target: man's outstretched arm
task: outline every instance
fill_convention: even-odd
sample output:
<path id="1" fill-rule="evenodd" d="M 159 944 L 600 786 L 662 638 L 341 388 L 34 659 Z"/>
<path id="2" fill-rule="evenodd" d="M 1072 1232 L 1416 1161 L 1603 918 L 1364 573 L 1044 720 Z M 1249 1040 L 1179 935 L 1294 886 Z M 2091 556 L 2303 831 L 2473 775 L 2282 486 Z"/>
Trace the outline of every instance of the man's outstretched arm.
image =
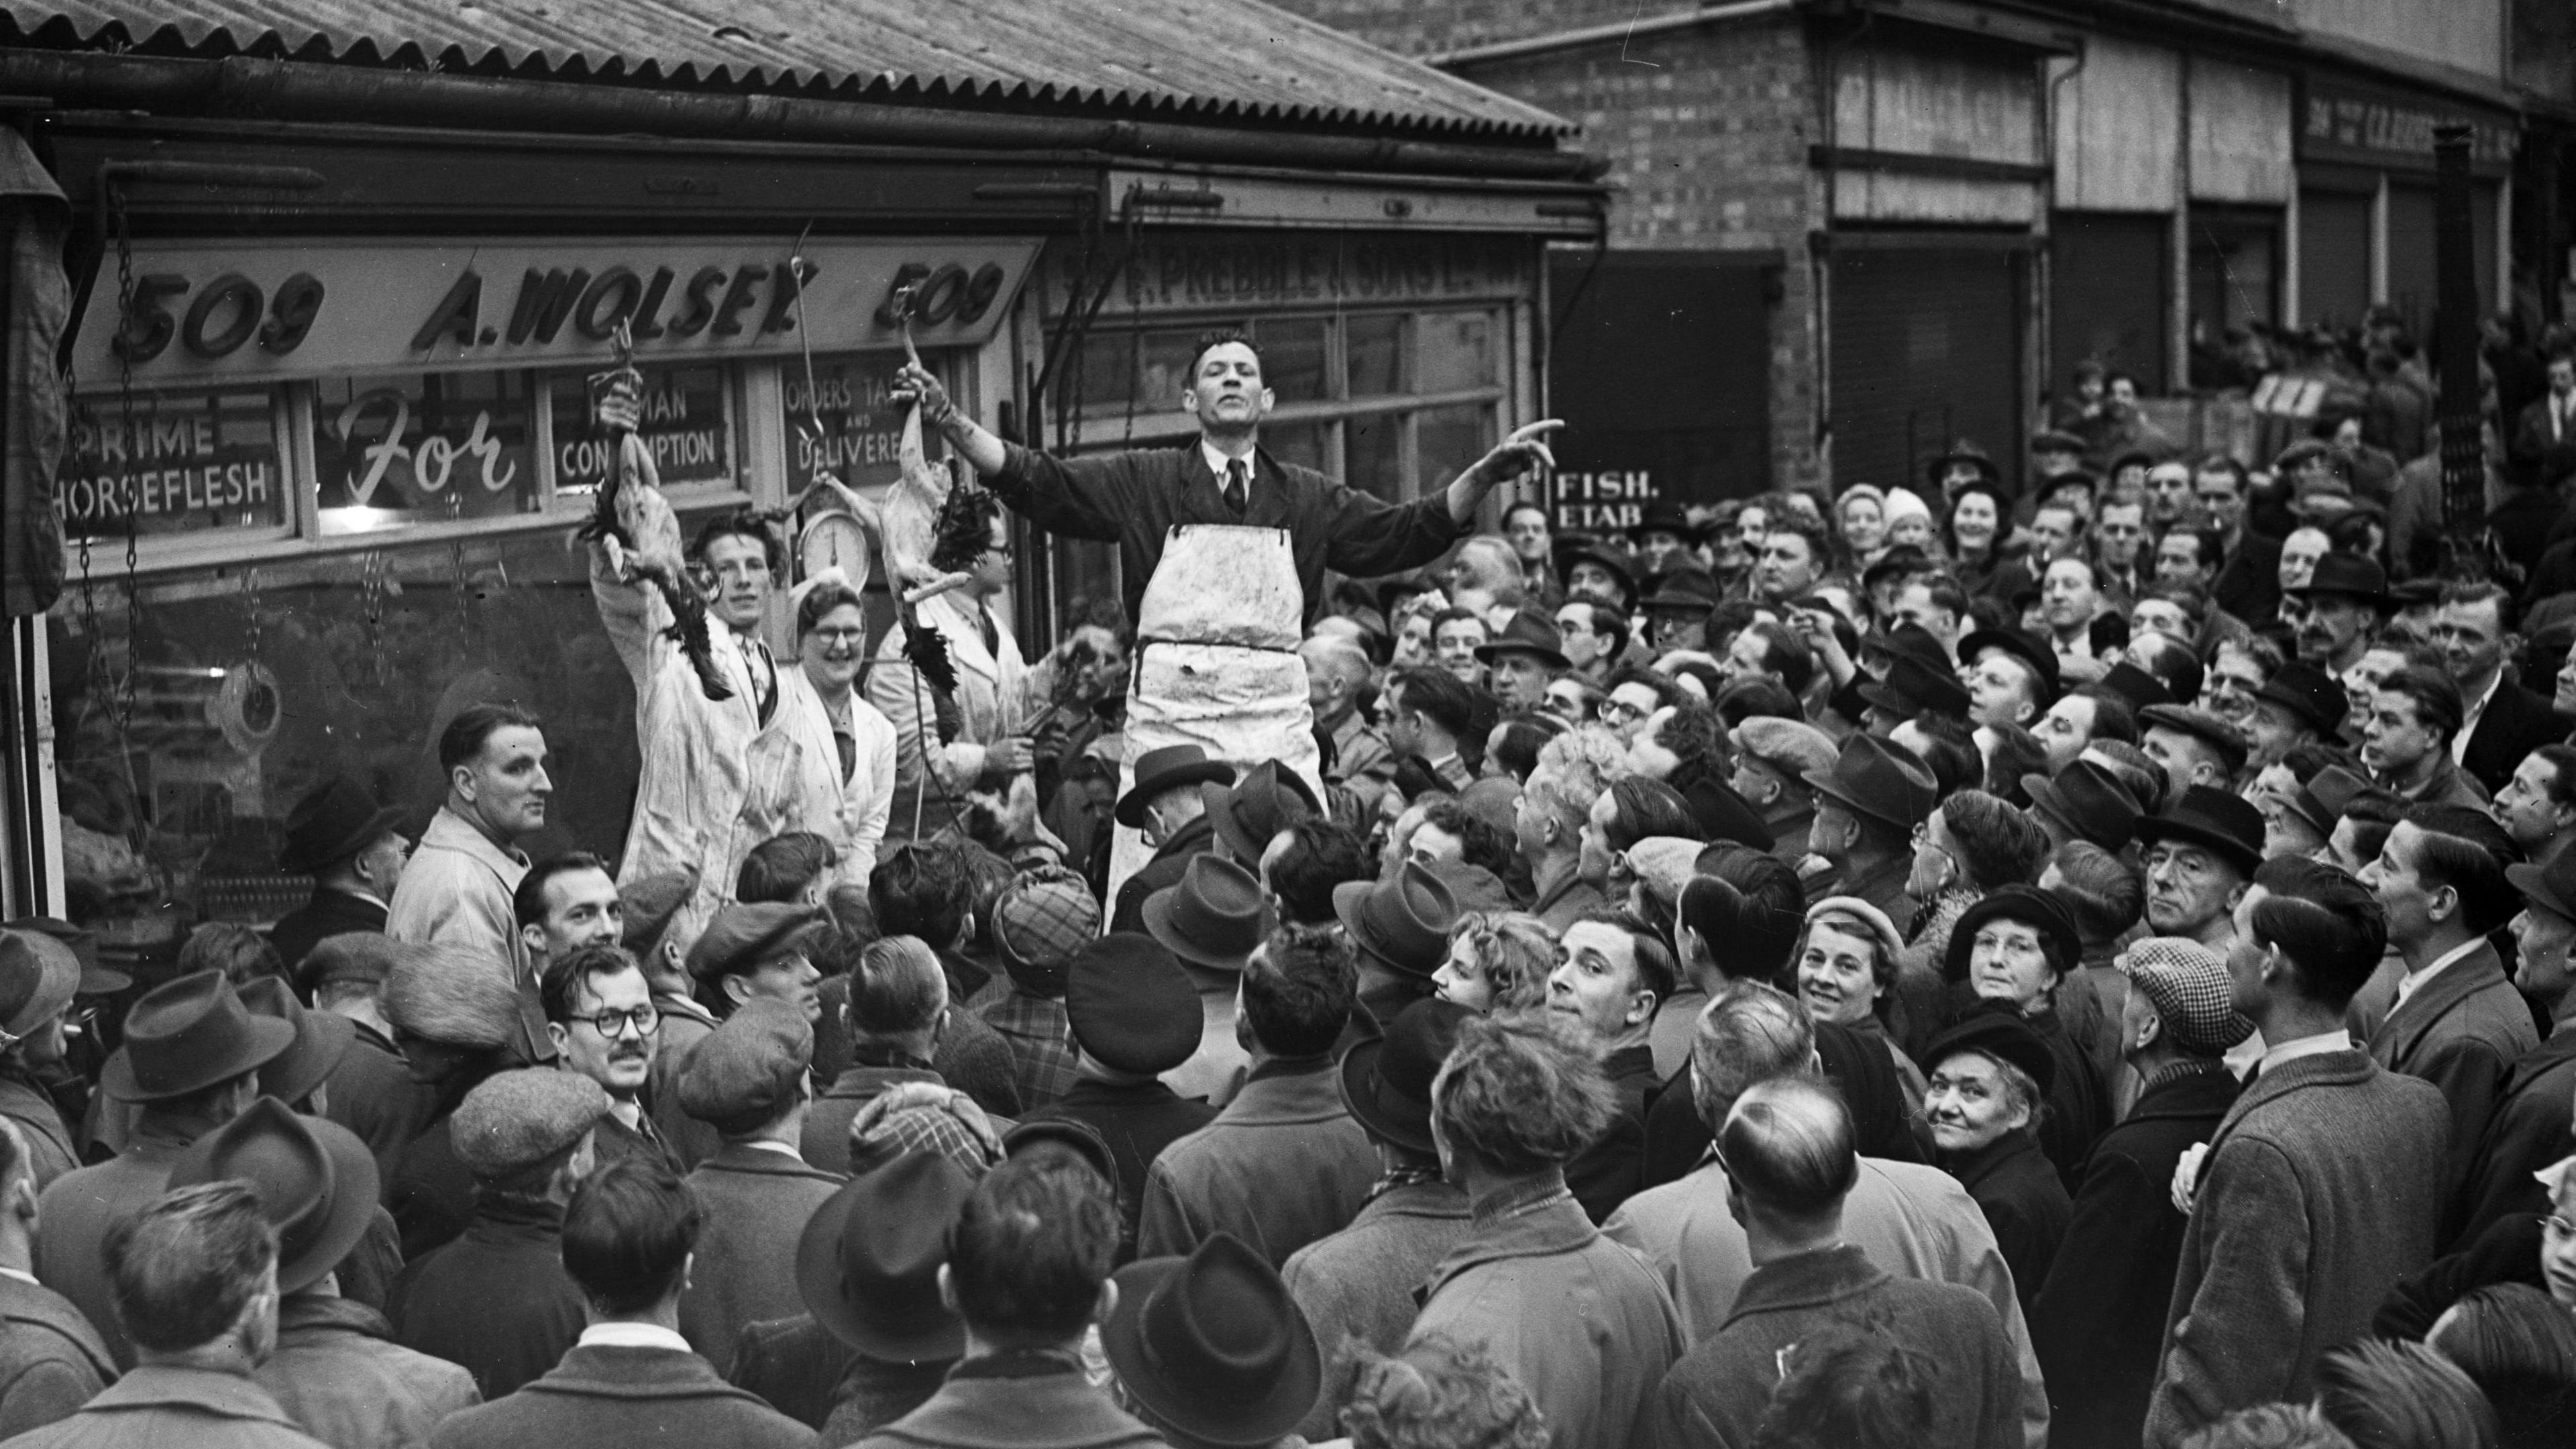
<path id="1" fill-rule="evenodd" d="M 920 402 L 923 423 L 944 437 L 1007 506 L 1040 528 L 1059 536 L 1116 543 L 1121 537 L 1116 521 L 1127 511 L 1120 493 L 1130 471 L 1120 454 L 1064 462 L 1035 449 L 1014 449 L 957 408 L 937 379 L 915 363 L 899 368 L 890 396 L 903 403 Z"/>

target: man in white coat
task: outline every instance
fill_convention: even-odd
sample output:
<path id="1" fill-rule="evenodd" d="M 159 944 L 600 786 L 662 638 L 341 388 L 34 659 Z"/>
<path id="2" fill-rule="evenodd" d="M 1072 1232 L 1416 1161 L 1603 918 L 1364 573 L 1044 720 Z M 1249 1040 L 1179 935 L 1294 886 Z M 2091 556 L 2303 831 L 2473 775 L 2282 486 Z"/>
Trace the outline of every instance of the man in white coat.
<path id="1" fill-rule="evenodd" d="M 964 572 L 969 582 L 918 604 L 917 617 L 943 637 L 958 678 L 952 717 L 905 655 L 906 629 L 898 623 L 882 640 L 867 681 L 867 700 L 894 725 L 897 746 L 896 783 L 886 840 L 924 839 L 963 814 L 970 792 L 1008 794 L 1014 781 L 1032 770 L 1033 754 L 1026 733 L 1026 667 L 1015 639 L 995 608 L 998 600 L 1006 607 L 1012 580 L 1008 525 L 992 495 L 978 491 L 956 498 L 944 514 L 930 565 L 940 573 Z"/>

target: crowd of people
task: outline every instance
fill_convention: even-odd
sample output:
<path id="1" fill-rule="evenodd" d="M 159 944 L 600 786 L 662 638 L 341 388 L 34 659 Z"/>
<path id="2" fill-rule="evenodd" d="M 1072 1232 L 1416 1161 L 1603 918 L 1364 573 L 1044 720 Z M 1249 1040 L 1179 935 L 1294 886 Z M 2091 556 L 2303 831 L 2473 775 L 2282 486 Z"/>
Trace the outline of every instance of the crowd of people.
<path id="1" fill-rule="evenodd" d="M 2576 555 L 2576 362 L 2561 352 L 2488 517 L 2533 562 L 2520 586 L 2423 566 L 2441 515 L 2421 458 L 2374 473 L 2375 422 L 2337 418 L 2259 469 L 2114 427 L 2041 433 L 2025 489 L 1964 443 L 1915 480 L 1645 510 L 1626 537 L 1554 537 L 1546 509 L 1484 498 L 1544 446 L 1518 434 L 1438 497 L 1386 506 L 1258 454 L 1259 351 L 1216 337 L 1193 364 L 1204 454 L 1084 468 L 981 438 L 920 378 L 911 396 L 988 480 L 944 505 L 933 566 L 969 580 L 868 648 L 862 590 L 829 576 L 794 591 L 795 662 L 759 643 L 783 559 L 758 519 L 719 518 L 696 538 L 726 700 L 706 699 L 652 596 L 602 564 L 592 582 L 636 684 L 647 774 L 623 851 L 527 857 L 552 789 L 543 721 L 508 704 L 467 707 L 438 730 L 446 796 L 417 838 L 357 780 L 320 787 L 289 818 L 285 854 L 318 882 L 311 903 L 269 928 L 199 926 L 166 981 L 127 981 L 70 922 L 12 922 L 0 945 L 0 1436 L 31 1445 L 587 1446 L 646 1442 L 933 1449 L 1249 1449 L 1347 1440 L 1355 1449 L 2496 1448 L 2576 1443 L 2576 688 L 2576 594 L 2549 585 Z M 1126 738 L 1138 640 L 1104 617 L 1027 666 L 995 606 L 1010 585 L 1003 504 L 1068 530 L 1138 528 L 1085 489 L 1164 498 L 1153 531 L 1228 517 L 1314 539 L 1302 663 L 1320 770 Z M 953 674 L 905 637 L 939 629 Z"/>

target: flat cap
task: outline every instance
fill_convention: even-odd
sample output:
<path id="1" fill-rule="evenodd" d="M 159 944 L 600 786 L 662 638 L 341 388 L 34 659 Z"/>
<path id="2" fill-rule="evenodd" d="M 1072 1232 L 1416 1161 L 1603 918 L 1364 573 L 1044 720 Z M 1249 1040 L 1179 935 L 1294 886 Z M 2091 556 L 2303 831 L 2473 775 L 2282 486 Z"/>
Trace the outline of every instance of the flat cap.
<path id="1" fill-rule="evenodd" d="M 1100 936 L 1101 906 L 1081 877 L 1059 868 L 1023 876 L 1008 886 L 992 908 L 992 932 L 1006 969 L 1024 985 L 1051 984 L 1060 993 L 1064 972 L 1075 952 Z"/>
<path id="2" fill-rule="evenodd" d="M 460 946 L 416 945 L 397 948 L 381 997 L 382 1008 L 390 1024 L 424 1040 L 471 1048 L 494 1049 L 516 1040 L 521 1028 L 520 997 L 508 963 Z"/>
<path id="3" fill-rule="evenodd" d="M 327 937 L 316 943 L 294 967 L 295 983 L 308 999 L 322 986 L 340 984 L 383 986 L 406 947 L 380 932 L 348 932 Z"/>
<path id="4" fill-rule="evenodd" d="M 1810 771 L 1831 772 L 1839 753 L 1832 739 L 1819 729 L 1803 722 L 1770 716 L 1747 717 L 1733 732 L 1739 748 L 1794 778 Z"/>
<path id="5" fill-rule="evenodd" d="M 2222 958 L 2206 947 L 2185 938 L 2149 937 L 2131 944 L 2119 962 L 2122 973 L 2155 1009 L 2175 1047 L 2194 1055 L 2216 1058 L 2248 1038 L 2256 1029 L 2254 1023 L 2231 1008 L 2231 980 Z"/>
<path id="6" fill-rule="evenodd" d="M 2141 730 L 2156 727 L 2169 728 L 2203 741 L 2217 752 L 2231 775 L 2242 770 L 2248 754 L 2248 743 L 2244 734 L 2232 723 L 2213 712 L 2183 705 L 2157 704 L 2138 710 L 2137 717 Z"/>
<path id="7" fill-rule="evenodd" d="M 775 1119 L 797 1095 L 801 1078 L 811 1065 L 815 1043 L 814 1032 L 800 1009 L 770 997 L 755 997 L 746 1001 L 713 1031 L 689 1048 L 680 1065 L 678 1104 L 687 1115 L 727 1133 L 751 1130 Z"/>
<path id="8" fill-rule="evenodd" d="M 598 1083 L 579 1073 L 546 1069 L 521 1069 L 499 1072 L 469 1091 L 450 1119 L 450 1136 L 457 1156 L 478 1179 L 499 1180 L 542 1164 L 575 1146 L 611 1110 L 608 1095 Z"/>
<path id="9" fill-rule="evenodd" d="M 687 955 L 686 966 L 691 978 L 700 980 L 747 972 L 774 953 L 796 930 L 815 917 L 810 907 L 788 903 L 765 902 L 752 904 L 732 903 L 719 907 Z"/>
<path id="10" fill-rule="evenodd" d="M 639 878 L 620 887 L 624 948 L 640 956 L 654 948 L 683 904 L 695 893 L 700 874 L 694 867 Z"/>

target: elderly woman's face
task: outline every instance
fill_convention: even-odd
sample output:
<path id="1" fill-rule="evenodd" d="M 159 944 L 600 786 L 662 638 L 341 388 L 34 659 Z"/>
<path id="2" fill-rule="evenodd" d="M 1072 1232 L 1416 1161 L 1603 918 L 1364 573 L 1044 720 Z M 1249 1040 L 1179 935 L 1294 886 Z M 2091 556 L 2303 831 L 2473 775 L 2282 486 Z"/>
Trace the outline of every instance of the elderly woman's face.
<path id="1" fill-rule="evenodd" d="M 1958 1052 L 1936 1063 L 1930 1077 L 1924 1105 L 1936 1146 L 1945 1153 L 1963 1153 L 1983 1148 L 2029 1120 L 2028 1108 L 2016 1102 L 1999 1063 L 1981 1052 Z"/>
<path id="2" fill-rule="evenodd" d="M 2008 919 L 1991 919 L 1981 924 L 1972 940 L 1969 958 L 1969 981 L 1978 999 L 2010 1002 L 2027 1015 L 2042 1007 L 2056 978 L 2041 947 L 2040 931 L 2029 923 Z"/>
<path id="3" fill-rule="evenodd" d="M 1811 928 L 1797 965 L 1797 985 L 1800 999 L 1814 1021 L 1850 1026 L 1871 1016 L 1880 993 L 1874 970 L 1875 948 L 1870 937 L 1821 923 Z"/>

